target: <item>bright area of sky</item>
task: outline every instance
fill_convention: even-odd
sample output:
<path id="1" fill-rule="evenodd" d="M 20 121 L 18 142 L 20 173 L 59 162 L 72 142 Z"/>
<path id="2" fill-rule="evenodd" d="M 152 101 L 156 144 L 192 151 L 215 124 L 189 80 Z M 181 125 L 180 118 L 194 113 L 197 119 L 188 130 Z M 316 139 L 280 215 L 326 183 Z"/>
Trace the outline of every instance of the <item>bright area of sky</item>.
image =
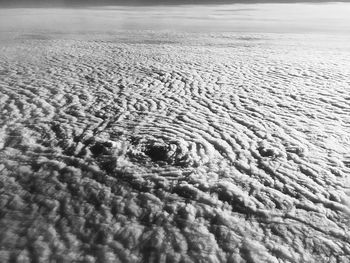
<path id="1" fill-rule="evenodd" d="M 298 3 L 296 4 L 242 4 L 220 5 L 191 5 L 132 7 L 120 6 L 81 8 L 26 8 L 0 9 L 0 31 L 32 31 L 65 33 L 86 32 L 111 32 L 119 30 L 155 30 L 198 31 L 210 32 L 225 31 L 235 32 L 236 31 L 251 32 L 304 33 L 308 32 L 345 34 L 350 36 L 350 3 L 334 3 L 314 4 Z"/>

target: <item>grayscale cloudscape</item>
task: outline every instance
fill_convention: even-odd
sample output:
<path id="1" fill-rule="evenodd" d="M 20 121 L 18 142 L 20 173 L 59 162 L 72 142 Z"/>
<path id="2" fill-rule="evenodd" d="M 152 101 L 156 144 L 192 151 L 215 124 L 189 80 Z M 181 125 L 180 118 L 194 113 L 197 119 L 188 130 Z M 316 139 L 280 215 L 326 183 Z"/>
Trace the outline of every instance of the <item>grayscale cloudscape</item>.
<path id="1" fill-rule="evenodd" d="M 325 263 L 349 263 L 350 247 L 350 32 L 350 3 L 314 4 L 310 3 L 211 4 L 205 2 L 189 5 L 174 5 L 118 6 L 112 4 L 97 6 L 55 6 L 58 2 L 52 0 L 52 6 L 0 8 L 0 262 L 36 262 L 137 263 L 148 262 L 195 263 L 199 262 L 270 263 L 292 262 Z"/>

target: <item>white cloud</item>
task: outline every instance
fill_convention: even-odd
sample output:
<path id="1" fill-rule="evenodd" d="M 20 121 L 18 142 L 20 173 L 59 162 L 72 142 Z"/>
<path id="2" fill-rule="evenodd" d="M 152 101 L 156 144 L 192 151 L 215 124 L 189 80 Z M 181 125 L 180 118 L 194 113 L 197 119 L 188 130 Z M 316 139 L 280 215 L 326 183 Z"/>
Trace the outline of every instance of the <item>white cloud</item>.
<path id="1" fill-rule="evenodd" d="M 47 261 L 49 257 L 64 261 L 106 261 L 136 262 L 141 259 L 159 261 L 166 260 L 194 262 L 198 260 L 217 262 L 234 261 L 274 262 L 283 261 L 327 262 L 346 259 L 349 252 L 349 155 L 347 95 L 350 74 L 347 36 L 328 38 L 319 35 L 227 33 L 176 33 L 152 31 L 124 32 L 117 34 L 93 34 L 57 35 L 36 29 L 29 35 L 18 28 L 1 43 L 0 64 L 1 83 L 0 96 L 0 170 L 2 225 L 6 225 L 0 238 L 3 262 L 12 259 Z M 59 10 L 70 19 L 75 19 L 70 10 Z"/>

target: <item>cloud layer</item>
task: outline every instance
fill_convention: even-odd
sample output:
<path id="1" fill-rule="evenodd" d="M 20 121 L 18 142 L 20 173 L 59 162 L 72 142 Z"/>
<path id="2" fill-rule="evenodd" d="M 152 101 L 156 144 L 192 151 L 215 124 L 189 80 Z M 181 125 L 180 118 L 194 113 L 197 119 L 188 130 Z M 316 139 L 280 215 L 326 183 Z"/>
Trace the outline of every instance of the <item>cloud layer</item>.
<path id="1" fill-rule="evenodd" d="M 12 26 L 1 24 L 0 59 L 0 262 L 9 262 L 275 262 L 347 262 L 350 251 L 350 157 L 349 36 L 339 34 L 293 34 L 222 32 L 199 33 L 160 31 L 124 31 L 114 27 L 116 18 L 103 24 L 110 11 L 34 10 L 1 10 L 8 21 L 17 16 L 17 23 Z M 83 23 L 97 26 L 76 30 Z M 121 13 L 127 16 L 136 14 L 123 9 Z M 173 18 L 179 9 L 170 9 Z M 93 22 L 79 18 L 94 17 Z"/>

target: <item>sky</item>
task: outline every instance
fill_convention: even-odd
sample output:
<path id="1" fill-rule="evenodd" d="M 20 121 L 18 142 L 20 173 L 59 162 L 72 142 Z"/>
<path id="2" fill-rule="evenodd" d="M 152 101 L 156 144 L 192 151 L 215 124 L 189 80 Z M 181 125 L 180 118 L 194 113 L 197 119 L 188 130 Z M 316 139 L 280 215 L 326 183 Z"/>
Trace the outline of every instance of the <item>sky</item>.
<path id="1" fill-rule="evenodd" d="M 347 2 L 345 1 L 323 0 L 220 0 L 216 1 L 210 0 L 0 0 L 0 6 L 18 7 L 39 6 L 45 6 L 43 7 L 52 6 L 85 6 L 114 5 L 129 5 L 133 6 L 144 5 L 168 5 L 191 4 L 189 5 L 198 4 L 222 4 L 245 3 L 289 3 L 310 2 L 314 3 L 329 2 Z"/>
<path id="2" fill-rule="evenodd" d="M 120 30 L 163 30 L 213 32 L 226 32 L 301 33 L 324 33 L 350 35 L 350 3 L 304 4 L 258 4 L 246 5 L 242 4 L 220 5 L 188 5 L 166 6 L 136 6 L 132 7 L 120 6 L 81 8 L 0 8 L 0 33 L 5 31 L 42 32 L 58 32 L 62 33 L 93 32 L 107 33 Z"/>

